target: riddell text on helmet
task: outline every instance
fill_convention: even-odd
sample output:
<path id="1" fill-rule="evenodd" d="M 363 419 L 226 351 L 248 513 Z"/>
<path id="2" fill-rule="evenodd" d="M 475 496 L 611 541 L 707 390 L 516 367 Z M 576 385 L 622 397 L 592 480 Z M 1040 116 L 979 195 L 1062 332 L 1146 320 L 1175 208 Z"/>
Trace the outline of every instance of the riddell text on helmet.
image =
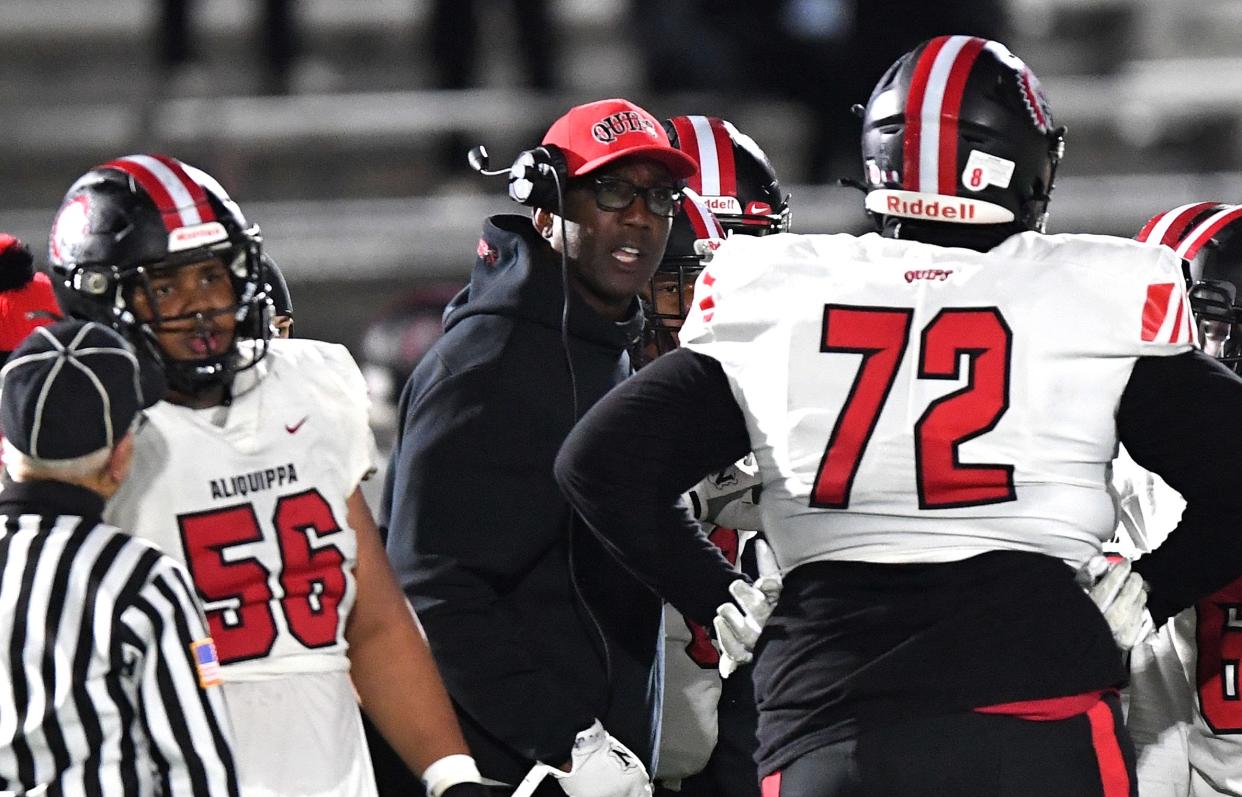
<path id="1" fill-rule="evenodd" d="M 1014 220 L 1014 213 L 1008 209 L 993 203 L 966 197 L 939 196 L 898 189 L 878 189 L 869 192 L 865 200 L 865 206 L 871 212 L 886 215 L 968 224 L 983 224 L 1006 223 Z"/>
<path id="2" fill-rule="evenodd" d="M 951 203 L 936 201 L 925 201 L 921 199 L 908 201 L 896 196 L 887 196 L 886 203 L 888 211 L 895 215 L 919 217 L 934 219 L 970 221 L 975 220 L 976 208 L 973 204 L 965 202 Z"/>

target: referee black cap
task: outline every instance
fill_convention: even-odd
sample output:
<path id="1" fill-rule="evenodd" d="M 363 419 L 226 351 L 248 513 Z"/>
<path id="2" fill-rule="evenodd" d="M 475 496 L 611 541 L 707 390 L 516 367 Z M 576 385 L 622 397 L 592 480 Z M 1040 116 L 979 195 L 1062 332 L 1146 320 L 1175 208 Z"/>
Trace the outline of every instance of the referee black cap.
<path id="1" fill-rule="evenodd" d="M 137 360 L 119 334 L 97 323 L 68 320 L 35 329 L 16 349 L 0 373 L 0 430 L 14 448 L 32 458 L 52 462 L 78 458 L 117 444 L 128 431 L 141 406 Z"/>

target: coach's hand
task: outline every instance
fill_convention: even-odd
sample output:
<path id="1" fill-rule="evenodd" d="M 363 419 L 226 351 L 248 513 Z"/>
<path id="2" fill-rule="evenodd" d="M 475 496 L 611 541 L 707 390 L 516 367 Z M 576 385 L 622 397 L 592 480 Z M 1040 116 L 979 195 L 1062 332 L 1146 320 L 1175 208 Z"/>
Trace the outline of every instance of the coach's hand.
<path id="1" fill-rule="evenodd" d="M 740 666 L 751 661 L 756 644 L 779 598 L 783 584 L 782 576 L 774 555 L 766 540 L 756 540 L 755 548 L 758 577 L 753 585 L 739 579 L 729 584 L 729 591 L 736 603 L 721 604 L 713 621 L 721 651 L 719 669 L 721 676 L 727 678 Z"/>
<path id="2" fill-rule="evenodd" d="M 532 793 L 545 776 L 550 775 L 557 780 L 567 797 L 651 797 L 652 790 L 650 778 L 643 764 L 633 752 L 604 729 L 597 719 L 591 727 L 577 734 L 571 753 L 570 768 L 568 772 L 543 764 L 537 764 L 527 775 L 514 793 L 514 797 L 526 797 Z"/>
<path id="3" fill-rule="evenodd" d="M 1153 621 L 1146 607 L 1147 591 L 1141 576 L 1137 573 L 1132 572 L 1130 559 L 1111 561 L 1106 557 L 1098 554 L 1087 561 L 1076 573 L 1075 581 L 1086 590 L 1105 618 L 1119 648 L 1123 651 L 1129 651 L 1153 630 Z"/>

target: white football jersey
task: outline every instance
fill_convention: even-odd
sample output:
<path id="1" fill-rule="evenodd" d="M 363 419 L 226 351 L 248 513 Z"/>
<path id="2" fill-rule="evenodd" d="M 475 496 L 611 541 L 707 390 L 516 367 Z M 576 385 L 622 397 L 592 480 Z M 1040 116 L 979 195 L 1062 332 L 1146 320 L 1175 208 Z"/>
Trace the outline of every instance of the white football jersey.
<path id="1" fill-rule="evenodd" d="M 763 480 L 763 525 L 777 558 L 786 569 L 814 560 L 856 560 L 886 563 L 954 561 L 996 549 L 1041 552 L 1077 566 L 1099 550 L 1115 529 L 1115 510 L 1106 486 L 1108 464 L 1118 450 L 1115 411 L 1137 357 L 1189 352 L 1194 334 L 1179 261 L 1171 251 L 1115 237 L 1024 233 L 985 253 L 867 235 L 786 235 L 730 238 L 718 251 L 696 285 L 694 306 L 681 332 L 681 345 L 719 360 L 743 412 Z"/>
<path id="2" fill-rule="evenodd" d="M 374 794 L 375 787 L 350 677 L 345 627 L 356 596 L 357 539 L 346 523 L 348 498 L 373 468 L 374 441 L 368 425 L 366 386 L 353 359 L 343 346 L 302 339 L 277 339 L 257 366 L 236 376 L 232 405 L 198 410 L 161 401 L 146 411 L 146 421 L 136 434 L 133 470 L 104 513 L 109 522 L 152 541 L 186 565 L 195 582 L 222 665 L 225 697 L 237 739 L 253 748 L 238 761 L 244 795 Z"/>
<path id="3" fill-rule="evenodd" d="M 365 384 L 350 354 L 339 345 L 300 339 L 279 339 L 255 368 L 237 374 L 237 394 L 230 406 L 195 410 L 161 401 L 146 411 L 146 421 L 137 434 L 133 471 L 106 508 L 107 521 L 150 540 L 188 566 L 200 595 L 227 679 L 243 680 L 295 672 L 348 669 L 344 628 L 355 595 L 356 538 L 346 524 L 346 500 L 373 466 Z"/>
<path id="4" fill-rule="evenodd" d="M 1111 467 L 1110 489 L 1117 508 L 1118 526 L 1113 540 L 1105 546 L 1105 551 L 1133 559 L 1158 547 L 1177 524 L 1185 507 L 1185 500 L 1157 475 L 1139 465 L 1133 460 L 1124 446 L 1119 446 L 1119 452 Z"/>
<path id="5" fill-rule="evenodd" d="M 1131 651 L 1129 687 L 1126 691 L 1127 725 L 1136 747 L 1139 790 L 1146 797 L 1215 797 L 1219 795 L 1242 796 L 1242 674 L 1238 663 L 1242 650 L 1242 578 L 1181 612 Z M 1122 449 L 1114 466 L 1114 488 L 1119 504 L 1119 522 L 1114 547 L 1125 556 L 1139 556 L 1159 546 L 1176 525 L 1186 504 L 1182 497 L 1157 476 L 1142 468 Z"/>
<path id="6" fill-rule="evenodd" d="M 719 731 L 718 714 L 722 685 L 718 667 L 720 655 L 707 629 L 685 617 L 669 603 L 664 605 L 665 648 L 664 697 L 662 707 L 661 732 L 656 779 L 670 785 L 700 772 L 705 768 L 716 746 Z M 746 545 L 758 533 L 705 524 L 709 538 L 722 552 L 730 563 L 737 567 Z"/>

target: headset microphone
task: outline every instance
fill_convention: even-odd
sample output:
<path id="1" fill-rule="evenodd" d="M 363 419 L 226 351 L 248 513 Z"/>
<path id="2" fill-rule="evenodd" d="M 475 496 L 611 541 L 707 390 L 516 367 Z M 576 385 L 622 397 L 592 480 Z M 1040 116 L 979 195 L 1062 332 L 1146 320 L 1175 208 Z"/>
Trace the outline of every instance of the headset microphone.
<path id="1" fill-rule="evenodd" d="M 469 150 L 467 157 L 468 162 L 471 168 L 475 171 L 486 176 L 496 176 L 508 173 L 509 169 L 493 170 L 488 170 L 489 162 L 489 155 L 484 145 L 478 145 Z"/>

